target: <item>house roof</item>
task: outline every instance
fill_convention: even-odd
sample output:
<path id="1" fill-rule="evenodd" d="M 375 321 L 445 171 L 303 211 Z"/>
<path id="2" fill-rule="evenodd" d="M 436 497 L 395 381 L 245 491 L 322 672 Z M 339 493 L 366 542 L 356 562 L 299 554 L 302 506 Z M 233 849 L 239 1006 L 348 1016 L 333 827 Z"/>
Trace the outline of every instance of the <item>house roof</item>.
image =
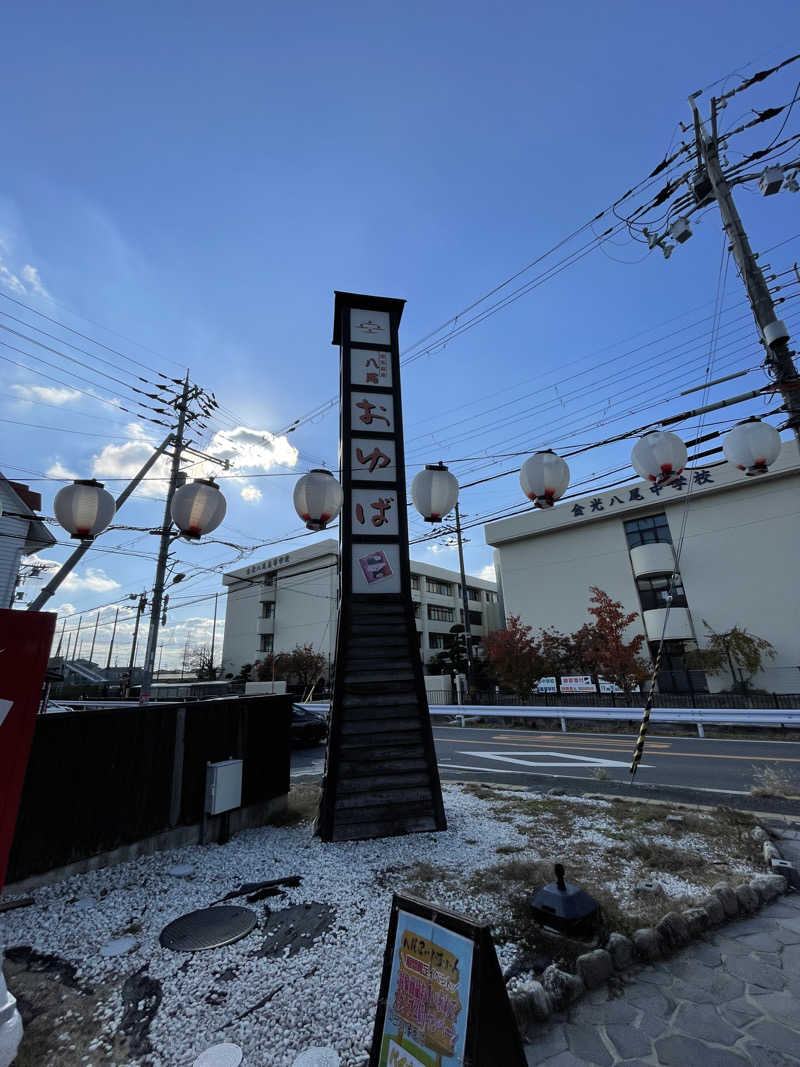
<path id="1" fill-rule="evenodd" d="M 56 543 L 56 539 L 51 533 L 41 518 L 36 514 L 31 505 L 36 504 L 41 505 L 41 499 L 40 495 L 28 489 L 26 485 L 9 480 L 0 471 L 0 482 L 8 493 L 13 494 L 13 508 L 20 517 L 29 518 L 29 523 L 24 545 L 24 554 L 29 555 L 44 550 Z"/>

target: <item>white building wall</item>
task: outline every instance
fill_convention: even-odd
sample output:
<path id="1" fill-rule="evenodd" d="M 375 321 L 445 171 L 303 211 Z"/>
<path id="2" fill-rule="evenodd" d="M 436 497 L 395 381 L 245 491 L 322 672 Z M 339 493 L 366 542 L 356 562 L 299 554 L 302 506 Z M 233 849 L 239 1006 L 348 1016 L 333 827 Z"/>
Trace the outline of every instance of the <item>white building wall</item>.
<path id="1" fill-rule="evenodd" d="M 795 563 L 800 495 L 800 464 L 795 443 L 785 443 L 780 458 L 767 475 L 749 479 L 726 463 L 709 467 L 714 483 L 695 487 L 690 498 L 683 549 L 679 566 L 694 632 L 700 648 L 708 644 L 704 619 L 718 632 L 738 625 L 774 644 L 778 656 L 752 684 L 776 692 L 800 692 L 800 570 Z M 553 626 L 569 634 L 588 621 L 589 586 L 598 586 L 638 617 L 627 634 L 646 633 L 624 530 L 625 520 L 665 512 L 674 546 L 678 547 L 687 493 L 666 490 L 654 497 L 645 482 L 599 493 L 604 513 L 591 513 L 590 498 L 560 503 L 549 512 L 534 511 L 486 526 L 486 541 L 495 547 L 496 568 L 502 587 L 506 616 L 516 615 L 535 629 Z M 728 673 L 708 677 L 710 690 L 730 688 Z M 615 492 L 625 504 L 611 508 L 608 501 Z M 642 502 L 628 501 L 629 492 L 640 489 Z M 581 516 L 572 515 L 578 505 L 584 508 Z"/>
<path id="2" fill-rule="evenodd" d="M 331 663 L 334 657 L 338 611 L 338 543 L 331 538 L 314 545 L 240 568 L 224 576 L 223 583 L 228 589 L 223 646 L 222 674 L 237 674 L 243 665 L 264 658 L 272 648 L 276 654 L 290 651 L 298 645 L 310 644 Z M 460 576 L 457 572 L 425 563 L 411 561 L 411 573 L 419 576 L 419 590 L 412 590 L 412 600 L 420 605 L 417 623 L 423 662 L 428 663 L 441 649 L 431 647 L 431 634 L 449 634 L 450 627 L 461 622 L 462 601 L 459 591 Z M 472 635 L 483 641 L 488 632 L 503 625 L 495 584 L 467 574 L 467 587 L 478 591 L 478 599 L 469 600 L 469 611 L 481 613 L 481 622 L 472 624 Z M 453 618 L 449 621 L 429 620 L 427 608 L 430 603 L 448 609 Z M 427 591 L 426 578 L 447 582 L 450 592 L 444 596 Z M 268 605 L 269 617 L 263 617 L 264 604 Z"/>

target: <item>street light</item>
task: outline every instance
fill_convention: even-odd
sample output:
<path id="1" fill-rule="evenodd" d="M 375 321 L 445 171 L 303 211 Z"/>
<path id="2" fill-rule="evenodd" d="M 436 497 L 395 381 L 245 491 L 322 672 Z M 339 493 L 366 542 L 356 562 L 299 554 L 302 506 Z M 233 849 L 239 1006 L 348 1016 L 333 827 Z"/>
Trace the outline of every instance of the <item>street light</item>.
<path id="1" fill-rule="evenodd" d="M 411 487 L 411 496 L 415 506 L 426 522 L 438 522 L 457 505 L 459 490 L 457 479 L 443 463 L 428 465 L 414 477 Z"/>
<path id="2" fill-rule="evenodd" d="M 569 485 L 570 473 L 568 464 L 551 450 L 538 451 L 526 460 L 520 471 L 520 484 L 524 494 L 539 508 L 552 507 L 555 501 L 561 498 Z"/>
<path id="3" fill-rule="evenodd" d="M 749 476 L 753 476 L 766 473 L 769 467 L 778 457 L 781 447 L 781 439 L 777 429 L 754 416 L 740 422 L 729 431 L 723 442 L 723 449 L 726 459 Z"/>
<path id="4" fill-rule="evenodd" d="M 188 539 L 197 540 L 216 529 L 224 519 L 226 512 L 226 501 L 217 484 L 211 479 L 197 479 L 176 490 L 171 501 L 171 517 L 181 534 Z"/>
<path id="5" fill-rule="evenodd" d="M 109 525 L 114 516 L 116 508 L 114 497 L 97 480 L 77 480 L 59 490 L 54 499 L 54 509 L 56 517 L 61 526 L 74 538 L 84 541 L 91 541 Z"/>
<path id="6" fill-rule="evenodd" d="M 308 529 L 317 532 L 325 529 L 328 524 L 339 515 L 343 501 L 343 491 L 341 486 L 329 470 L 323 469 L 314 469 L 301 477 L 295 485 L 293 496 L 294 505 L 298 515 L 305 523 Z"/>
<path id="7" fill-rule="evenodd" d="M 641 478 L 659 485 L 669 484 L 677 479 L 686 465 L 688 458 L 686 444 L 675 434 L 668 431 L 653 430 L 643 435 L 633 448 L 631 456 L 632 465 Z"/>

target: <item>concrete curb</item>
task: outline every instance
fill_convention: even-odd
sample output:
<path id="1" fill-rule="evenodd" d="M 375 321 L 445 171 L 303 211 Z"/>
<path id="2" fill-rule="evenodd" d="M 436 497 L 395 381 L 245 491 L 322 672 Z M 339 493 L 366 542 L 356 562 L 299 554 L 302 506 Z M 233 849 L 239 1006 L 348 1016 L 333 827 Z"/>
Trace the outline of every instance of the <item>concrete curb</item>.
<path id="1" fill-rule="evenodd" d="M 563 971 L 553 963 L 536 979 L 514 980 L 508 996 L 523 1038 L 532 1024 L 546 1021 L 551 1014 L 562 1011 L 587 991 L 598 987 L 627 971 L 670 956 L 700 938 L 707 931 L 748 916 L 800 884 L 800 872 L 782 856 L 778 848 L 761 827 L 755 827 L 762 832 L 753 836 L 763 842 L 763 855 L 770 872 L 758 875 L 733 887 L 723 882 L 714 885 L 708 896 L 695 907 L 666 913 L 654 927 L 639 929 L 630 938 L 618 933 L 610 934 L 606 947 L 588 951 L 576 959 L 576 975 Z"/>

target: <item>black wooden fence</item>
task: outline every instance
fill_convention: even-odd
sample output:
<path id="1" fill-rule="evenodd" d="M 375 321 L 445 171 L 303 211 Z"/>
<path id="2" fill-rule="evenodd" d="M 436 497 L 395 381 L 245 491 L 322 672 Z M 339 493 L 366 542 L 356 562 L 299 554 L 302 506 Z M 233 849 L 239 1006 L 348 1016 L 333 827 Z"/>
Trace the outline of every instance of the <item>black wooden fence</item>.
<path id="1" fill-rule="evenodd" d="M 38 716 L 9 864 L 8 881 L 12 882 L 137 841 L 175 826 L 200 823 L 204 809 L 206 764 L 230 758 L 243 758 L 242 806 L 257 804 L 289 792 L 291 700 L 283 696 L 269 696 L 63 713 Z"/>

